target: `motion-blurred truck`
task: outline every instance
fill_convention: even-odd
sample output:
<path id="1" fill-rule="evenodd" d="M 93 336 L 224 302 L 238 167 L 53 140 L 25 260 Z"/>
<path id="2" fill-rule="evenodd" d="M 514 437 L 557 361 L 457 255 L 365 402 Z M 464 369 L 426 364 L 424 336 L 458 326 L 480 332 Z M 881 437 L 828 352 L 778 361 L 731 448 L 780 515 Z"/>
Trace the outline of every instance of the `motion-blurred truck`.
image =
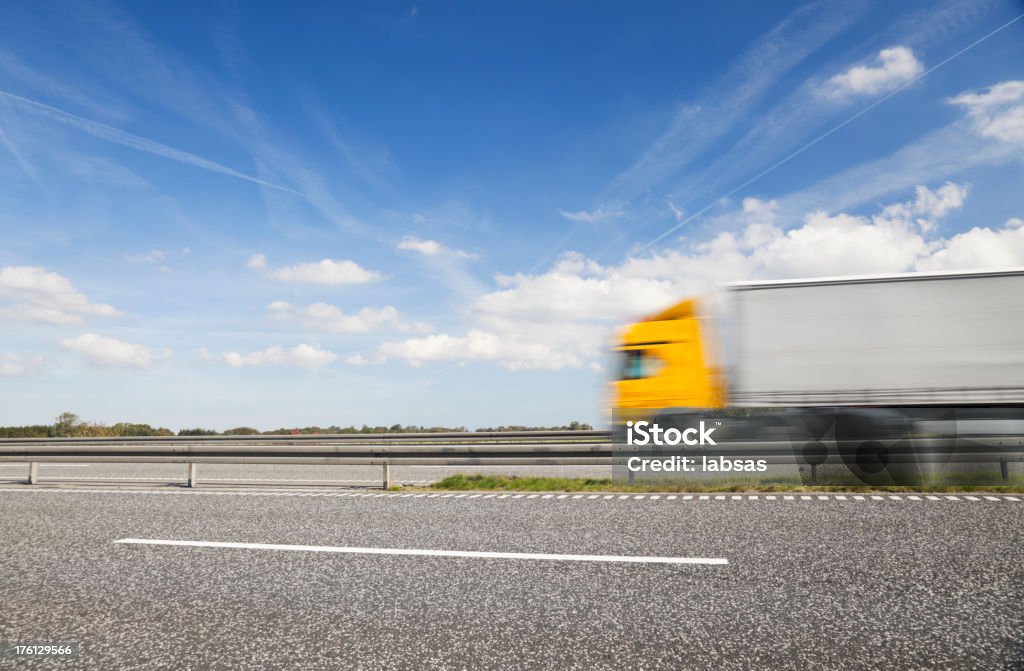
<path id="1" fill-rule="evenodd" d="M 863 442 L 859 463 L 869 472 L 885 460 L 885 440 L 920 433 L 920 421 L 953 417 L 948 411 L 955 409 L 961 418 L 1021 417 L 1024 406 L 1024 268 L 994 271 L 919 273 L 737 283 L 728 285 L 717 305 L 691 298 L 626 327 L 618 344 L 620 370 L 613 384 L 613 409 L 616 423 L 647 418 L 665 426 L 685 423 L 697 416 L 763 416 L 763 422 L 741 422 L 748 434 L 782 430 L 794 438 L 795 449 L 824 450 L 823 437 Z"/>

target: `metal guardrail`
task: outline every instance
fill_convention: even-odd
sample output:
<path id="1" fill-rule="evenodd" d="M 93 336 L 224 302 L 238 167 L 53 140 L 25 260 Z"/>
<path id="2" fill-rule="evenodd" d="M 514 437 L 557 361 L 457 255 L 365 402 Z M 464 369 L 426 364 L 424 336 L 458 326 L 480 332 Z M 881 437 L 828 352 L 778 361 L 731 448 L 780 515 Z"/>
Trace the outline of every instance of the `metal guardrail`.
<path id="1" fill-rule="evenodd" d="M 383 488 L 391 487 L 391 465 L 432 466 L 511 466 L 522 465 L 545 466 L 611 465 L 625 463 L 621 452 L 617 452 L 610 431 L 524 431 L 444 433 L 158 437 L 0 439 L 0 462 L 29 463 L 29 484 L 38 483 L 38 463 L 186 463 L 188 487 L 198 485 L 198 464 L 292 464 L 381 466 Z M 950 438 L 918 438 L 911 444 L 886 450 L 886 460 L 892 463 L 999 463 L 1003 480 L 1008 480 L 1008 461 L 1024 461 L 1024 437 L 993 435 Z M 848 440 L 823 453 L 795 448 L 791 441 L 745 441 L 720 443 L 712 448 L 686 448 L 687 457 L 724 457 L 730 459 L 764 459 L 767 463 L 808 465 L 815 478 L 818 465 L 850 463 L 863 443 Z"/>
<path id="2" fill-rule="evenodd" d="M 198 464 L 292 464 L 381 466 L 383 487 L 391 487 L 391 465 L 596 465 L 612 463 L 610 433 L 601 431 L 522 431 L 512 432 L 409 433 L 395 434 L 281 435 L 167 437 L 0 439 L 0 462 L 29 462 L 29 483 L 38 483 L 38 463 L 49 462 L 74 463 L 183 463 L 187 465 L 188 486 L 195 487 L 198 481 Z"/>

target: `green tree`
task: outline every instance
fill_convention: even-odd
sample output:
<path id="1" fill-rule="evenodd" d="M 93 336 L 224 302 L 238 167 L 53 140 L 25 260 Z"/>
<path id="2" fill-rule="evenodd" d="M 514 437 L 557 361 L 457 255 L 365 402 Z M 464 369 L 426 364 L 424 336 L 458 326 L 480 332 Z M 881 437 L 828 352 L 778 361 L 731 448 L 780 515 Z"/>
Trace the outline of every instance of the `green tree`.
<path id="1" fill-rule="evenodd" d="M 53 426 L 53 434 L 57 437 L 64 437 L 76 435 L 77 430 L 81 424 L 79 416 L 70 412 L 63 412 L 57 417 Z"/>
<path id="2" fill-rule="evenodd" d="M 208 436 L 217 435 L 217 431 L 201 428 L 194 428 L 190 429 L 181 429 L 178 433 L 179 436 Z"/>
<path id="3" fill-rule="evenodd" d="M 237 427 L 225 431 L 223 435 L 256 435 L 260 434 L 260 430 L 250 427 Z"/>

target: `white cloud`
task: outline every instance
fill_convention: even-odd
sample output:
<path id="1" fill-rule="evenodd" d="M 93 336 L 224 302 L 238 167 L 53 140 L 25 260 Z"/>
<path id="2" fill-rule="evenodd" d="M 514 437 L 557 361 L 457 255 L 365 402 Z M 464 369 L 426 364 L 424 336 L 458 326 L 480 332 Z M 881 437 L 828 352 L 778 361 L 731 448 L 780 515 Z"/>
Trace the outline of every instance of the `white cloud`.
<path id="1" fill-rule="evenodd" d="M 675 220 L 678 222 L 684 221 L 686 217 L 686 210 L 676 205 L 671 197 L 666 197 L 666 204 Z"/>
<path id="2" fill-rule="evenodd" d="M 881 50 L 877 56 L 876 65 L 858 65 L 829 79 L 824 90 L 828 96 L 841 98 L 859 95 L 873 95 L 890 91 L 912 80 L 924 71 L 924 67 L 909 47 L 898 46 Z"/>
<path id="3" fill-rule="evenodd" d="M 616 209 L 607 209 L 603 206 L 600 206 L 591 211 L 583 210 L 573 212 L 571 211 L 559 210 L 559 214 L 568 221 L 578 222 L 595 223 L 619 217 L 623 215 L 623 211 Z"/>
<path id="4" fill-rule="evenodd" d="M 915 227 L 909 226 L 906 221 L 898 220 L 869 219 L 845 214 L 829 215 L 823 212 L 816 212 L 807 216 L 803 225 L 788 231 L 756 249 L 749 249 L 742 245 L 737 249 L 747 254 L 753 271 L 760 275 L 775 277 L 819 276 L 885 272 L 908 267 L 927 250 L 925 242 Z"/>
<path id="5" fill-rule="evenodd" d="M 400 250 L 414 251 L 426 257 L 435 257 L 445 255 L 454 256 L 460 258 L 474 258 L 476 255 L 460 250 L 447 247 L 436 241 L 432 240 L 424 240 L 413 237 L 406 237 L 396 246 Z"/>
<path id="6" fill-rule="evenodd" d="M 162 250 L 154 249 L 145 254 L 131 255 L 127 257 L 129 261 L 137 263 L 153 263 L 164 259 L 168 255 Z"/>
<path id="7" fill-rule="evenodd" d="M 541 368 L 546 369 L 557 369 L 580 366 L 580 361 L 574 354 L 556 351 L 546 344 L 516 341 L 487 331 L 471 330 L 466 336 L 458 337 L 445 334 L 439 334 L 392 343 L 383 343 L 379 348 L 381 354 L 405 359 L 415 367 L 429 361 L 491 361 L 513 370 Z"/>
<path id="8" fill-rule="evenodd" d="M 41 306 L 18 303 L 0 306 L 0 319 L 23 321 L 37 321 L 60 325 L 77 324 L 82 323 L 83 319 L 80 315 L 74 314 L 58 309 Z"/>
<path id="9" fill-rule="evenodd" d="M 999 83 L 988 88 L 985 93 L 965 93 L 952 99 L 952 103 L 964 106 L 970 109 L 988 109 L 1010 103 L 1017 102 L 1024 99 L 1024 81 L 1012 80 Z"/>
<path id="10" fill-rule="evenodd" d="M 1024 265 L 1024 220 L 1017 218 L 1007 220 L 1002 229 L 995 229 L 976 227 L 953 237 L 927 257 L 918 261 L 915 269 L 928 270 L 977 269 L 1019 266 Z"/>
<path id="11" fill-rule="evenodd" d="M 228 352 L 224 354 L 223 359 L 228 365 L 237 368 L 248 366 L 278 365 L 311 369 L 321 367 L 334 361 L 338 357 L 335 353 L 307 344 L 301 344 L 293 348 L 287 349 L 277 346 L 243 355 L 237 352 Z"/>
<path id="12" fill-rule="evenodd" d="M 748 279 L 769 279 L 899 272 L 918 270 L 987 268 L 1024 265 L 1024 218 L 1011 218 L 1002 228 L 978 228 L 947 238 L 936 235 L 937 223 L 964 205 L 967 187 L 950 182 L 935 189 L 918 186 L 912 199 L 882 207 L 872 216 L 816 211 L 806 214 L 799 225 L 788 228 L 778 222 L 777 203 L 747 198 L 736 216 L 740 229 L 719 233 L 708 241 L 629 258 L 616 265 L 603 265 L 576 252 L 563 255 L 547 272 L 496 277 L 498 288 L 479 297 L 468 310 L 472 325 L 464 335 L 440 334 L 380 344 L 378 353 L 420 365 L 434 361 L 490 361 L 510 369 L 592 368 L 599 363 L 616 327 L 630 319 L 662 309 L 686 297 L 708 295 L 724 282 Z"/>
<path id="13" fill-rule="evenodd" d="M 932 191 L 923 186 L 919 185 L 915 188 L 915 199 L 912 211 L 914 215 L 921 216 L 932 219 L 944 218 L 949 212 L 962 208 L 968 192 L 966 187 L 952 182 L 948 182 L 936 191 Z"/>
<path id="14" fill-rule="evenodd" d="M 270 270 L 268 276 L 274 279 L 287 282 L 330 285 L 359 284 L 383 279 L 383 275 L 374 271 L 368 270 L 349 260 L 340 260 L 324 259 L 318 262 L 305 263 Z M 251 269 L 263 270 L 266 266 L 265 255 L 253 255 L 247 265 Z"/>
<path id="15" fill-rule="evenodd" d="M 148 252 L 143 254 L 129 255 L 126 258 L 129 262 L 136 263 L 151 264 L 159 272 L 169 273 L 174 271 L 170 267 L 161 263 L 162 261 L 167 260 L 176 255 L 184 256 L 191 253 L 190 248 L 185 247 L 179 250 L 173 250 L 167 251 L 159 249 L 153 249 Z"/>
<path id="16" fill-rule="evenodd" d="M 701 265 L 716 259 L 732 259 L 731 267 L 738 272 L 735 278 L 780 278 L 911 271 L 946 242 L 931 235 L 937 222 L 963 206 L 968 190 L 966 186 L 949 182 L 936 189 L 917 186 L 913 200 L 883 206 L 874 216 L 858 216 L 845 213 L 830 214 L 822 211 L 814 211 L 804 216 L 802 225 L 786 229 L 775 223 L 774 208 L 770 204 L 744 202 L 745 228 L 738 234 L 724 233 L 696 248 L 696 253 L 676 262 Z"/>
<path id="17" fill-rule="evenodd" d="M 27 266 L 7 266 L 0 269 L 0 298 L 11 300 L 7 305 L 0 305 L 0 318 L 40 321 L 58 324 L 75 324 L 83 322 L 83 315 L 91 315 L 109 317 L 121 314 L 109 304 L 91 303 L 85 294 L 78 291 L 67 278 L 39 267 Z"/>
<path id="18" fill-rule="evenodd" d="M 87 333 L 74 338 L 67 338 L 60 341 L 62 348 L 80 353 L 91 363 L 98 366 L 121 368 L 147 368 L 168 358 L 173 354 L 169 349 L 163 349 L 155 352 L 148 346 L 128 342 L 92 333 Z"/>
<path id="19" fill-rule="evenodd" d="M 426 240 L 413 237 L 406 237 L 396 246 L 400 250 L 412 251 L 421 256 L 425 268 L 443 285 L 454 291 L 462 299 L 470 299 L 484 290 L 475 276 L 467 269 L 465 260 L 478 258 L 478 255 L 448 247 L 434 240 Z"/>
<path id="20" fill-rule="evenodd" d="M 345 363 L 355 366 L 373 365 L 382 363 L 386 361 L 386 357 L 379 353 L 376 353 L 365 357 L 363 354 L 356 354 L 345 358 Z"/>
<path id="21" fill-rule="evenodd" d="M 962 106 L 958 107 L 963 113 L 958 119 L 945 126 L 927 132 L 886 155 L 851 165 L 799 190 L 779 196 L 779 212 L 792 221 L 815 209 L 836 211 L 883 202 L 919 185 L 948 179 L 976 167 L 989 167 L 1020 161 L 1024 154 L 1019 143 L 993 141 L 995 136 L 983 137 L 982 132 L 998 132 L 1005 134 L 1018 112 L 1010 113 L 1010 103 L 1003 113 L 994 114 L 992 109 L 976 111 L 974 117 Z M 780 166 L 803 150 L 793 148 L 807 146 L 806 129 L 819 123 L 822 112 L 819 82 L 813 94 L 795 93 L 769 113 L 746 136 L 693 176 L 683 177 L 671 193 L 676 197 L 696 193 L 714 191 L 731 182 L 740 182 L 770 166 Z M 991 100 L 958 97 L 949 101 L 987 102 Z M 997 122 L 987 131 L 989 119 Z M 998 91 L 1006 97 L 1011 91 Z"/>
<path id="22" fill-rule="evenodd" d="M 315 302 L 303 307 L 295 306 L 283 301 L 275 301 L 267 305 L 274 319 L 283 320 L 300 319 L 306 327 L 337 333 L 365 333 L 385 329 L 408 332 L 428 332 L 432 330 L 431 326 L 424 322 L 406 322 L 401 319 L 398 310 L 392 306 L 385 306 L 380 308 L 366 307 L 352 313 L 346 313 L 337 306 L 321 302 Z"/>
<path id="23" fill-rule="evenodd" d="M 961 208 L 966 198 L 968 191 L 967 187 L 952 182 L 948 182 L 935 191 L 919 185 L 915 188 L 915 201 L 890 205 L 884 208 L 881 216 L 886 219 L 895 220 L 913 220 L 923 232 L 930 232 L 937 221 L 943 218 L 950 212 Z"/>
<path id="24" fill-rule="evenodd" d="M 965 109 L 975 131 L 981 136 L 1024 146 L 1024 81 L 1016 80 L 1003 82 L 990 87 L 984 93 L 966 93 L 951 99 L 950 102 Z"/>
<path id="25" fill-rule="evenodd" d="M 397 246 L 398 249 L 415 251 L 425 256 L 436 256 L 444 250 L 441 244 L 432 240 L 422 240 L 412 237 L 407 237 L 400 242 Z"/>
<path id="26" fill-rule="evenodd" d="M 25 376 L 38 373 L 42 369 L 43 363 L 43 357 L 36 355 L 30 356 L 11 354 L 5 354 L 0 357 L 0 376 Z"/>
<path id="27" fill-rule="evenodd" d="M 433 361 L 492 362 L 510 370 L 582 368 L 601 355 L 613 326 L 617 321 L 659 308 L 676 298 L 670 281 L 642 272 L 628 263 L 618 267 L 603 266 L 577 253 L 567 253 L 547 272 L 540 275 L 520 274 L 496 277 L 499 289 L 481 296 L 470 306 L 469 313 L 476 326 L 464 335 L 440 334 L 380 344 L 379 353 L 385 356 L 401 358 L 416 366 Z"/>
<path id="28" fill-rule="evenodd" d="M 516 274 L 511 276 L 500 275 L 495 278 L 500 288 L 479 298 L 472 307 L 473 313 L 484 318 L 509 318 L 539 320 L 556 320 L 561 317 L 570 320 L 585 320 L 607 315 L 609 310 L 642 311 L 656 307 L 670 297 L 670 287 L 651 276 L 638 276 L 629 265 L 606 267 L 577 253 L 570 252 L 562 256 L 549 271 L 541 275 Z"/>

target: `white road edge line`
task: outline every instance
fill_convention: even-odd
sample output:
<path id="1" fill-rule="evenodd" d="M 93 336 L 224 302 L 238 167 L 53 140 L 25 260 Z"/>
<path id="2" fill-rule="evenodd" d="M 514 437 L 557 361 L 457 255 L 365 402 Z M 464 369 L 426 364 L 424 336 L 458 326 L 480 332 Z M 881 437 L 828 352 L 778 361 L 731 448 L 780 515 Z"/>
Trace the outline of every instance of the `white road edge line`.
<path id="1" fill-rule="evenodd" d="M 300 545 L 230 542 L 193 541 L 125 538 L 113 542 L 120 544 L 245 549 L 320 552 L 350 554 L 421 556 L 460 558 L 518 559 L 535 560 L 608 562 L 627 563 L 683 564 L 727 565 L 729 561 L 725 558 L 707 558 L 640 556 L 588 555 L 500 552 L 434 550 Z"/>

